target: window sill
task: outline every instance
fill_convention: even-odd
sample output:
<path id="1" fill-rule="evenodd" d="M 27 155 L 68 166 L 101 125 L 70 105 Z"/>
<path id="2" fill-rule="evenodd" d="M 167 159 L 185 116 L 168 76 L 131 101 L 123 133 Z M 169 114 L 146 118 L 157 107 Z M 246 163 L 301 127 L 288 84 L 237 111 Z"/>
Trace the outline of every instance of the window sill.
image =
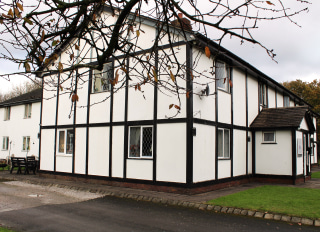
<path id="1" fill-rule="evenodd" d="M 230 156 L 229 158 L 225 158 L 221 157 L 222 158 L 218 157 L 219 162 L 221 160 L 231 160 Z"/>
<path id="2" fill-rule="evenodd" d="M 153 157 L 148 158 L 144 157 L 129 157 L 126 159 L 135 160 L 153 160 Z"/>
<path id="3" fill-rule="evenodd" d="M 55 156 L 60 157 L 72 157 L 72 155 L 70 154 L 58 154 Z"/>
<path id="4" fill-rule="evenodd" d="M 260 143 L 263 144 L 278 144 L 275 142 L 269 142 L 271 143 L 265 142 Z"/>
<path id="5" fill-rule="evenodd" d="M 91 94 L 107 93 L 112 91 L 111 90 L 107 90 L 103 91 L 91 92 Z"/>

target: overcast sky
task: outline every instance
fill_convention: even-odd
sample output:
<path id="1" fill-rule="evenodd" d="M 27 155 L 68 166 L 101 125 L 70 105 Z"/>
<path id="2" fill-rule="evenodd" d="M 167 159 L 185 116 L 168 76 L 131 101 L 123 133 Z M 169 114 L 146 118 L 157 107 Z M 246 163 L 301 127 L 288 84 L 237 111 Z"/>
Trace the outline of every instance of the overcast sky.
<path id="1" fill-rule="evenodd" d="M 277 63 L 272 60 L 262 48 L 248 43 L 241 45 L 238 40 L 225 38 L 223 46 L 243 59 L 270 77 L 279 82 L 290 81 L 298 79 L 309 82 L 315 79 L 320 79 L 320 30 L 319 26 L 320 22 L 320 0 L 311 0 L 312 4 L 308 6 L 310 12 L 301 14 L 293 18 L 301 27 L 295 25 L 287 20 L 270 21 L 259 24 L 260 28 L 256 30 L 254 34 L 258 40 L 262 42 L 267 47 L 274 50 L 277 55 L 276 57 Z M 26 80 L 20 77 L 13 77 L 10 82 L 0 79 L 0 94 L 9 91 L 12 85 L 16 85 Z M 0 73 L 17 72 L 17 66 L 8 64 L 2 61 L 0 68 Z M 285 3 L 290 2 L 301 8 L 306 6 L 298 3 L 294 0 L 285 0 Z"/>

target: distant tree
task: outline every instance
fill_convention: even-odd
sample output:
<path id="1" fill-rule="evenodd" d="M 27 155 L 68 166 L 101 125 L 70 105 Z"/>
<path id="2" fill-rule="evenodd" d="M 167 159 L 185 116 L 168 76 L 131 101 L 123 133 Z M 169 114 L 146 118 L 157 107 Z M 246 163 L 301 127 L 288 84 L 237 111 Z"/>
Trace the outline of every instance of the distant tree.
<path id="1" fill-rule="evenodd" d="M 18 85 L 13 86 L 11 90 L 8 93 L 4 94 L 0 93 L 0 102 L 2 102 L 4 101 L 18 96 L 32 91 L 36 89 L 41 88 L 41 81 L 39 80 L 35 80 L 31 82 L 29 81 L 25 82 Z"/>
<path id="2" fill-rule="evenodd" d="M 301 80 L 294 80 L 296 81 L 284 82 L 282 83 L 285 87 L 300 97 L 311 105 L 313 106 L 313 111 L 314 111 L 319 114 L 320 114 L 320 80 L 314 80 L 311 82 L 305 82 Z M 317 140 L 320 141 L 320 120 L 317 120 Z"/>

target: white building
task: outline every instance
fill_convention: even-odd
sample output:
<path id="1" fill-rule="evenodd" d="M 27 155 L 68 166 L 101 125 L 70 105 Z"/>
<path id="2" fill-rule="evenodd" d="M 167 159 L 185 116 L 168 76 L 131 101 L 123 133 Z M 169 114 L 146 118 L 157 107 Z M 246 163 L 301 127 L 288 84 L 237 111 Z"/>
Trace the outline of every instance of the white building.
<path id="1" fill-rule="evenodd" d="M 11 156 L 20 157 L 24 157 L 33 155 L 37 157 L 39 156 L 39 147 L 40 117 L 41 105 L 42 89 L 38 89 L 33 91 L 5 101 L 0 104 L 0 125 L 1 148 L 0 153 L 0 158 L 8 158 Z"/>
<path id="2" fill-rule="evenodd" d="M 266 180 L 295 183 L 309 175 L 310 165 L 317 162 L 316 151 L 316 144 L 312 143 L 315 133 L 315 115 L 308 104 L 278 83 L 227 50 L 218 47 L 215 43 L 200 35 L 192 35 L 187 42 L 176 35 L 177 41 L 172 44 L 177 59 L 193 72 L 180 73 L 184 78 L 180 83 L 190 90 L 189 94 L 180 94 L 181 106 L 180 114 L 172 118 L 173 112 L 168 106 L 176 101 L 176 96 L 164 90 L 160 90 L 151 85 L 143 85 L 144 96 L 133 87 L 138 83 L 133 72 L 127 74 L 131 79 L 126 83 L 125 87 L 114 93 L 113 89 L 119 86 L 105 85 L 96 70 L 81 69 L 78 73 L 90 72 L 86 82 L 79 79 L 74 80 L 81 82 L 81 89 L 76 90 L 80 100 L 73 106 L 68 94 L 64 94 L 59 83 L 70 86 L 71 81 L 62 74 L 43 76 L 45 84 L 48 79 L 57 81 L 56 88 L 44 87 L 41 126 L 40 167 L 42 174 L 70 176 L 76 178 L 99 179 L 114 185 L 135 186 L 168 191 L 199 192 L 247 181 L 251 178 L 260 178 Z M 300 121 L 292 125 L 261 127 L 260 115 L 272 108 L 282 110 L 282 115 L 289 123 L 293 117 L 291 109 L 297 106 L 305 106 L 304 108 L 298 107 Z M 141 48 L 140 54 L 147 54 L 151 40 L 155 38 L 157 21 L 142 17 L 141 30 L 146 32 L 140 35 L 138 43 Z M 104 66 L 111 79 L 115 76 L 116 68 L 120 66 L 118 59 L 112 59 Z M 216 70 L 210 74 L 218 81 L 209 81 L 205 78 L 199 78 L 195 81 L 191 80 L 198 73 L 208 73 L 208 68 L 214 66 Z M 162 53 L 171 51 L 164 37 L 159 43 L 156 54 L 160 57 Z M 59 60 L 65 64 L 69 58 L 67 51 L 69 43 L 65 43 L 59 54 Z M 116 17 L 107 17 L 110 12 L 106 7 L 103 15 L 112 23 L 116 22 Z M 205 56 L 205 46 L 209 47 L 212 55 L 210 59 Z M 158 66 L 159 78 L 164 71 Z M 126 66 L 135 65 L 127 59 Z M 74 109 L 73 116 L 69 118 L 70 109 Z M 275 119 L 267 117 L 266 123 Z M 224 81 L 226 76 L 233 82 Z M 161 77 L 170 79 L 170 75 Z M 86 52 L 88 56 L 94 53 Z"/>

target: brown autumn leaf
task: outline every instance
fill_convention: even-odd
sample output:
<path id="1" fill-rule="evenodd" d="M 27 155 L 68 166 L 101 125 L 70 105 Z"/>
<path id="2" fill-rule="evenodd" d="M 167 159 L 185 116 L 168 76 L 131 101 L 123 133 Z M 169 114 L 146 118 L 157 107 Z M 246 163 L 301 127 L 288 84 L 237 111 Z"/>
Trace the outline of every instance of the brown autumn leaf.
<path id="1" fill-rule="evenodd" d="M 158 82 L 158 79 L 156 69 L 154 66 L 153 69 L 152 69 L 155 81 L 156 82 Z"/>
<path id="2" fill-rule="evenodd" d="M 151 81 L 151 78 L 148 72 L 147 74 L 148 80 Z"/>
<path id="3" fill-rule="evenodd" d="M 109 79 L 109 81 L 113 87 L 116 83 L 116 81 L 114 79 Z"/>
<path id="4" fill-rule="evenodd" d="M 96 14 L 93 14 L 92 16 L 92 20 L 95 21 L 96 21 Z"/>
<path id="5" fill-rule="evenodd" d="M 123 66 L 120 68 L 123 72 L 127 73 L 127 69 Z"/>
<path id="6" fill-rule="evenodd" d="M 22 4 L 18 3 L 16 3 L 17 7 L 22 11 L 24 11 Z"/>
<path id="7" fill-rule="evenodd" d="M 24 16 L 24 21 L 30 25 L 33 25 L 33 23 L 29 18 L 25 17 Z"/>
<path id="8" fill-rule="evenodd" d="M 4 19 L 0 18 L 0 24 L 3 24 L 3 20 Z"/>
<path id="9" fill-rule="evenodd" d="M 2 12 L 2 17 L 6 18 L 11 19 L 12 17 L 3 13 Z"/>
<path id="10" fill-rule="evenodd" d="M 133 25 L 130 25 L 128 29 L 130 33 L 130 30 L 133 34 L 134 32 Z"/>
<path id="11" fill-rule="evenodd" d="M 275 5 L 270 1 L 266 1 L 266 3 L 270 5 Z"/>
<path id="12" fill-rule="evenodd" d="M 75 45 L 75 49 L 78 50 L 79 50 L 79 46 L 76 44 Z"/>
<path id="13" fill-rule="evenodd" d="M 44 41 L 45 33 L 43 29 L 42 34 L 41 38 L 40 43 Z"/>
<path id="14" fill-rule="evenodd" d="M 175 82 L 175 77 L 170 69 L 170 76 L 172 81 Z"/>
<path id="15" fill-rule="evenodd" d="M 205 53 L 208 58 L 210 58 L 211 54 L 210 50 L 208 46 L 206 46 L 205 49 Z"/>
<path id="16" fill-rule="evenodd" d="M 16 16 L 16 17 L 21 18 L 21 14 L 19 10 L 17 9 L 19 8 L 14 8 L 14 12 Z"/>
<path id="17" fill-rule="evenodd" d="M 40 62 L 43 62 L 43 56 L 39 56 L 38 58 Z"/>
<path id="18" fill-rule="evenodd" d="M 189 99 L 190 95 L 190 91 L 189 91 L 185 93 L 187 94 L 186 95 L 187 99 Z"/>
<path id="19" fill-rule="evenodd" d="M 59 85 L 60 89 L 60 91 L 63 91 L 63 89 L 62 85 Z"/>
<path id="20" fill-rule="evenodd" d="M 170 110 L 174 105 L 175 104 L 170 104 L 169 107 Z"/>
<path id="21" fill-rule="evenodd" d="M 229 84 L 232 89 L 233 86 L 233 84 L 230 78 L 229 80 Z"/>
<path id="22" fill-rule="evenodd" d="M 26 72 L 30 72 L 31 70 L 31 68 L 28 62 L 25 62 L 24 65 Z"/>
<path id="23" fill-rule="evenodd" d="M 70 54 L 70 61 L 72 61 L 74 57 L 74 53 Z"/>
<path id="24" fill-rule="evenodd" d="M 10 8 L 7 14 L 9 17 L 10 15 L 12 19 L 14 16 L 12 9 Z"/>
<path id="25" fill-rule="evenodd" d="M 52 42 L 52 46 L 56 46 L 59 42 L 59 40 L 53 40 Z"/>
<path id="26" fill-rule="evenodd" d="M 192 70 L 190 72 L 191 78 L 193 81 L 194 77 Z"/>
<path id="27" fill-rule="evenodd" d="M 63 64 L 60 62 L 59 61 L 58 68 L 58 69 L 60 73 L 63 72 Z"/>
<path id="28" fill-rule="evenodd" d="M 178 105 L 174 105 L 175 108 L 179 110 L 180 110 L 180 107 Z"/>
<path id="29" fill-rule="evenodd" d="M 119 75 L 118 73 L 119 69 L 116 70 L 115 80 L 115 84 L 117 84 L 118 83 Z"/>
<path id="30" fill-rule="evenodd" d="M 79 99 L 79 97 L 75 92 L 72 96 L 71 101 L 72 99 L 72 102 L 78 101 Z"/>
<path id="31" fill-rule="evenodd" d="M 140 31 L 138 30 L 136 30 L 136 34 L 138 38 L 140 35 Z"/>

